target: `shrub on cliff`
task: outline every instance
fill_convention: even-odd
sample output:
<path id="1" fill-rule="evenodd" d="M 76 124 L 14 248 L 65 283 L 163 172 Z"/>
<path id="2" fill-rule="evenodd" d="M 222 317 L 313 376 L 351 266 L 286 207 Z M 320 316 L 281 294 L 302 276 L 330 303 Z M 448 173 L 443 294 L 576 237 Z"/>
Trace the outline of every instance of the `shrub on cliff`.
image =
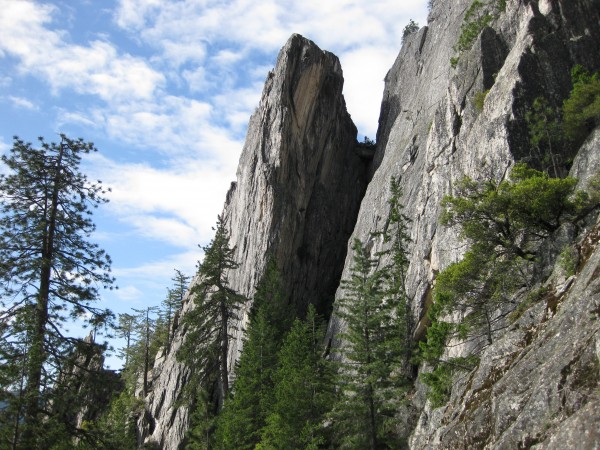
<path id="1" fill-rule="evenodd" d="M 563 103 L 563 109 L 564 131 L 569 138 L 576 141 L 582 141 L 594 127 L 600 125 L 600 77 L 598 73 L 591 74 L 585 69 L 579 65 L 574 67 L 571 73 L 572 75 L 573 88 L 569 96 Z"/>
<path id="2" fill-rule="evenodd" d="M 427 332 L 427 341 L 420 344 L 421 357 L 435 368 L 432 373 L 422 375 L 422 379 L 431 388 L 429 397 L 434 407 L 442 405 L 448 399 L 453 375 L 457 370 L 469 370 L 477 363 L 477 353 L 493 342 L 496 332 L 508 325 L 506 318 L 517 306 L 513 294 L 518 288 L 529 284 L 528 273 L 535 259 L 540 242 L 546 238 L 566 220 L 575 220 L 590 207 L 590 197 L 584 193 L 575 191 L 576 180 L 572 178 L 551 178 L 545 173 L 517 164 L 511 172 L 509 179 L 497 183 L 490 180 L 479 183 L 467 177 L 456 186 L 456 196 L 448 196 L 443 199 L 442 223 L 448 226 L 459 225 L 463 237 L 472 245 L 462 260 L 449 266 L 437 276 L 434 292 L 434 302 L 428 313 L 432 323 Z M 469 343 L 470 353 L 460 358 L 443 357 L 449 344 Z"/>

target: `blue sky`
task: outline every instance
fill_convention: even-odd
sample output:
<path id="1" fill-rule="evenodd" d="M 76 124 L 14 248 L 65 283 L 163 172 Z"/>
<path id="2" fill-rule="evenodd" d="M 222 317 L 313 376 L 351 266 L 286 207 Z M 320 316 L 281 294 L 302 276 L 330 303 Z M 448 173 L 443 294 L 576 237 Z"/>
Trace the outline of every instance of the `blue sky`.
<path id="1" fill-rule="evenodd" d="M 161 303 L 176 267 L 191 276 L 202 253 L 198 246 L 208 243 L 227 190 L 234 177 L 250 116 L 257 106 L 266 75 L 275 63 L 277 53 L 293 32 L 300 33 L 340 57 L 345 78 L 344 92 L 347 107 L 362 136 L 375 137 L 384 77 L 400 50 L 402 30 L 411 18 L 425 25 L 427 0 L 103 0 L 0 0 L 0 153 L 9 150 L 13 134 L 30 142 L 43 135 L 47 140 L 58 140 L 58 132 L 95 142 L 99 152 L 85 162 L 85 173 L 111 187 L 110 201 L 93 216 L 98 228 L 94 240 L 111 255 L 119 290 L 102 294 L 104 305 L 119 313 Z M 119 363 L 113 358 L 108 362 L 114 368 Z"/>

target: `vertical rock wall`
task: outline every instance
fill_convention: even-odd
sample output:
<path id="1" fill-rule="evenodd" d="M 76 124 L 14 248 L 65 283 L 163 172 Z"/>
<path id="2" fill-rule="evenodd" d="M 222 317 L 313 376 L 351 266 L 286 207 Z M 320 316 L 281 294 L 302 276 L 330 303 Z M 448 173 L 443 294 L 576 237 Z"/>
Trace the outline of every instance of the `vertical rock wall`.
<path id="1" fill-rule="evenodd" d="M 600 70 L 600 2 L 596 0 L 506 0 L 506 6 L 476 40 L 472 48 L 461 53 L 455 68 L 450 64 L 470 0 L 435 0 L 425 28 L 407 37 L 398 58 L 386 76 L 375 155 L 370 165 L 355 152 L 356 129 L 347 113 L 341 92 L 343 80 L 338 59 L 300 36 L 292 36 L 279 55 L 275 70 L 269 74 L 259 107 L 251 119 L 235 182 L 227 196 L 224 212 L 240 267 L 229 275 L 232 287 L 250 298 L 269 258 L 274 258 L 280 266 L 290 298 L 290 314 L 301 313 L 311 301 L 327 312 L 342 276 L 350 274 L 351 258 L 345 255 L 354 237 L 371 242 L 372 253 L 382 250 L 383 242 L 371 233 L 386 227 L 390 177 L 401 177 L 407 214 L 412 221 L 408 290 L 416 326 L 415 339 L 423 338 L 427 324 L 425 316 L 436 274 L 460 257 L 467 249 L 454 230 L 439 226 L 440 201 L 465 174 L 476 179 L 505 177 L 515 160 L 532 160 L 524 117 L 534 98 L 542 95 L 557 107 L 570 90 L 570 68 L 579 62 L 592 70 Z M 534 310 L 519 326 L 487 350 L 478 371 L 469 375 L 470 382 L 457 385 L 450 406 L 431 411 L 420 388 L 414 398 L 413 410 L 420 419 L 407 422 L 403 431 L 414 448 L 514 448 L 534 445 L 555 448 L 578 437 L 572 430 L 598 427 L 597 421 L 586 419 L 587 412 L 595 415 L 599 405 L 590 400 L 590 387 L 598 372 L 593 353 L 600 347 L 593 321 L 585 319 L 586 295 L 598 304 L 595 280 L 597 257 L 589 256 L 589 267 L 559 307 L 553 325 L 546 325 L 547 312 Z M 145 417 L 140 422 L 143 438 L 169 450 L 178 448 L 187 430 L 189 411 L 177 403 L 189 372 L 174 359 L 184 331 L 178 328 L 171 351 L 155 365 L 155 375 Z M 576 175 L 588 180 L 597 161 L 597 133 L 575 159 Z M 235 325 L 229 363 L 231 367 L 239 354 L 247 307 L 240 323 Z M 328 336 L 334 346 L 345 324 L 333 315 Z M 599 234 L 592 229 L 586 236 L 592 256 Z M 539 371 L 539 377 L 519 389 L 520 378 Z M 543 354 L 561 353 L 555 364 L 545 364 Z M 182 314 L 194 305 L 188 298 Z M 485 94 L 482 108 L 474 100 Z M 588 379 L 578 374 L 591 372 Z M 575 155 L 566 151 L 565 159 Z"/>
<path id="2" fill-rule="evenodd" d="M 458 40 L 466 11 L 473 2 L 468 0 L 434 2 L 427 26 L 406 39 L 398 58 L 387 75 L 377 138 L 377 150 L 371 171 L 372 175 L 352 238 L 370 241 L 373 255 L 382 249 L 383 241 L 371 234 L 386 227 L 390 177 L 401 177 L 406 211 L 412 222 L 410 261 L 407 282 L 416 327 L 415 339 L 423 339 L 427 324 L 425 316 L 436 274 L 460 257 L 467 249 L 454 230 L 439 226 L 440 202 L 444 195 L 451 194 L 453 184 L 466 175 L 476 179 L 493 178 L 502 180 L 516 160 L 532 160 L 524 117 L 534 98 L 542 95 L 558 108 L 570 89 L 570 68 L 579 63 L 597 71 L 600 67 L 600 2 L 589 0 L 507 0 L 505 8 L 479 36 L 471 49 L 460 54 L 455 68 L 451 68 L 450 59 L 459 55 L 454 48 Z M 542 419 L 531 419 L 532 429 L 514 415 L 504 423 L 496 414 L 502 414 L 535 390 L 531 383 L 525 390 L 505 389 L 461 421 L 455 417 L 467 408 L 466 399 L 477 402 L 477 397 L 455 395 L 450 406 L 433 411 L 425 403 L 422 389 L 414 398 L 414 409 L 420 416 L 418 423 L 407 423 L 400 432 L 406 436 L 413 433 L 411 446 L 415 448 L 509 448 L 525 447 L 545 439 Z M 493 359 L 504 353 L 498 348 L 489 352 L 490 361 L 482 363 L 480 386 L 500 381 L 486 377 L 491 373 L 495 376 Z M 333 346 L 345 325 L 334 313 L 328 329 Z M 519 369 L 523 377 L 526 371 L 545 370 L 532 361 Z M 557 409 L 531 408 L 531 415 L 556 413 Z M 495 421 L 491 429 L 483 427 L 477 417 Z M 568 346 L 580 346 L 578 335 L 572 334 Z M 348 277 L 352 262 L 348 254 L 343 275 Z M 477 106 L 475 98 L 486 94 L 482 109 Z M 595 331 L 589 327 L 584 333 L 589 342 Z M 537 381 L 543 383 L 553 372 L 549 371 Z M 506 384 L 519 383 L 515 375 Z M 513 346 L 512 352 L 527 351 Z M 565 152 L 565 160 L 573 155 Z M 518 429 L 520 434 L 510 435 Z M 568 365 L 570 360 L 559 362 Z"/>
<path id="3" fill-rule="evenodd" d="M 235 182 L 228 193 L 223 214 L 230 232 L 230 245 L 235 248 L 235 258 L 240 264 L 239 268 L 229 273 L 231 288 L 251 298 L 269 259 L 274 258 L 282 273 L 286 290 L 290 295 L 290 315 L 301 314 L 309 303 L 314 303 L 323 311 L 330 309 L 344 262 L 347 240 L 353 229 L 361 200 L 366 188 L 367 164 L 358 155 L 355 148 L 357 131 L 348 114 L 342 94 L 343 76 L 338 57 L 321 50 L 312 42 L 298 35 L 293 35 L 280 52 L 275 69 L 268 75 L 260 104 L 251 119 Z M 155 366 L 152 392 L 147 400 L 147 411 L 140 424 L 144 441 L 158 443 L 162 449 L 178 449 L 188 427 L 189 411 L 177 402 L 189 375 L 188 370 L 175 361 L 185 331 L 180 328 L 176 332 L 171 351 Z M 251 301 L 241 313 L 241 322 L 232 327 L 233 338 L 229 358 L 229 367 L 233 367 L 242 345 L 242 335 Z M 189 297 L 185 303 L 182 315 L 194 305 Z"/>

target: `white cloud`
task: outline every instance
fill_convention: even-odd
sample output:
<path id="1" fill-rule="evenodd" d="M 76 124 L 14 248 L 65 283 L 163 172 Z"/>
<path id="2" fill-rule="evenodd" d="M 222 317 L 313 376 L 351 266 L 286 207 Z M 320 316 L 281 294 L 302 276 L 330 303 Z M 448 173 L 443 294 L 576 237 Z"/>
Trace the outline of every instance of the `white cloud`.
<path id="1" fill-rule="evenodd" d="M 162 51 L 162 57 L 174 64 L 193 62 L 200 66 L 195 69 L 185 69 L 182 75 L 194 93 L 215 87 L 215 81 L 226 88 L 219 97 L 239 88 L 240 77 L 246 77 L 245 83 L 259 82 L 263 84 L 267 69 L 258 74 L 243 70 L 238 66 L 259 60 L 268 54 L 274 55 L 292 33 L 297 32 L 313 40 L 322 48 L 332 51 L 340 56 L 346 80 L 345 92 L 349 109 L 361 133 L 375 136 L 385 73 L 392 65 L 400 47 L 403 27 L 412 18 L 425 25 L 425 0 L 373 0 L 369 1 L 343 0 L 324 2 L 320 0 L 306 0 L 302 2 L 283 0 L 209 2 L 201 0 L 186 0 L 160 3 L 142 0 L 120 0 L 114 19 L 120 26 L 139 36 L 147 44 Z M 238 124 L 244 122 L 233 114 L 231 123 Z M 202 49 L 197 55 L 193 55 L 189 48 Z"/>
<path id="2" fill-rule="evenodd" d="M 98 125 L 96 121 L 86 113 L 79 111 L 75 112 L 67 110 L 63 108 L 59 108 L 57 118 L 57 126 L 60 130 L 65 124 L 76 124 L 84 126 L 89 129 L 90 128 L 97 128 Z"/>
<path id="3" fill-rule="evenodd" d="M 218 167 L 209 163 L 201 163 L 192 160 L 163 169 L 152 168 L 144 164 L 119 164 L 94 154 L 94 162 L 93 177 L 102 179 L 104 184 L 111 187 L 110 203 L 105 207 L 136 230 L 136 235 L 144 236 L 182 248 L 194 248 L 200 243 L 206 243 L 212 236 L 212 227 L 216 221 L 216 215 L 221 211 L 226 192 L 231 182 L 232 166 Z"/>
<path id="4" fill-rule="evenodd" d="M 117 279 L 126 278 L 133 280 L 146 280 L 149 284 L 159 280 L 159 288 L 167 288 L 169 284 L 164 284 L 163 280 L 170 280 L 174 274 L 174 269 L 181 270 L 185 275 L 192 276 L 196 273 L 196 264 L 202 257 L 202 252 L 200 248 L 196 247 L 191 251 L 171 255 L 158 261 L 148 262 L 145 264 L 135 267 L 123 268 L 125 267 L 115 268 L 113 272 Z"/>
<path id="5" fill-rule="evenodd" d="M 359 129 L 359 141 L 366 135 L 375 140 L 377 123 L 374 119 L 378 118 L 384 86 L 384 77 L 396 57 L 397 51 L 388 48 L 374 47 L 364 47 L 349 51 L 341 55 L 340 60 L 345 74 L 344 95 L 348 108 L 353 120 Z"/>
<path id="6" fill-rule="evenodd" d="M 156 50 L 150 58 L 123 52 L 108 36 L 85 43 L 74 43 L 66 30 L 59 29 L 55 19 L 63 16 L 57 7 L 28 0 L 0 0 L 0 55 L 11 55 L 17 62 L 19 73 L 42 78 L 59 97 L 63 91 L 85 94 L 100 100 L 87 102 L 89 109 L 58 109 L 57 124 L 75 124 L 107 135 L 109 140 L 128 145 L 140 160 L 151 160 L 158 150 L 163 159 L 158 163 L 122 164 L 102 158 L 96 160 L 99 177 L 114 188 L 109 209 L 141 235 L 182 247 L 193 247 L 210 239 L 216 215 L 221 210 L 225 194 L 234 176 L 247 123 L 258 102 L 265 78 L 274 63 L 276 52 L 293 32 L 300 33 L 340 56 L 346 80 L 344 90 L 349 111 L 361 133 L 374 138 L 385 74 L 392 64 L 399 49 L 403 27 L 411 17 L 422 22 L 425 0 L 322 1 L 236 0 L 221 2 L 202 0 L 119 0 L 113 19 L 142 48 Z M 172 83 L 177 85 L 178 91 L 171 91 Z"/>
<path id="7" fill-rule="evenodd" d="M 29 100 L 23 97 L 11 96 L 9 96 L 9 98 L 13 104 L 15 106 L 19 108 L 31 110 L 36 111 L 34 110 L 39 110 L 39 107 L 35 104 Z"/>
<path id="8" fill-rule="evenodd" d="M 114 291 L 114 295 L 122 301 L 131 302 L 135 301 L 143 297 L 143 292 L 136 287 L 132 285 L 126 286 L 121 286 L 116 290 Z"/>
<path id="9" fill-rule="evenodd" d="M 111 139 L 148 151 L 159 151 L 168 156 L 172 164 L 184 164 L 189 166 L 189 160 L 199 160 L 218 169 L 227 167 L 231 174 L 235 173 L 235 166 L 243 145 L 242 137 L 227 127 L 229 123 L 237 121 L 241 109 L 244 114 L 248 112 L 245 90 L 237 101 L 232 101 L 230 105 L 216 116 L 213 105 L 209 103 L 183 97 L 165 96 L 156 102 L 133 102 L 95 110 L 94 115 L 96 123 L 102 123 Z M 182 163 L 177 161 L 183 157 Z"/>
<path id="10" fill-rule="evenodd" d="M 206 91 L 215 87 L 215 83 L 209 81 L 207 73 L 204 67 L 200 66 L 192 70 L 184 70 L 182 74 L 183 77 L 186 81 L 191 92 L 196 93 Z"/>
<path id="11" fill-rule="evenodd" d="M 60 30 L 49 29 L 54 14 L 58 14 L 57 9 L 50 5 L 40 4 L 25 0 L 20 1 L 0 0 L 0 52 L 14 56 L 19 60 L 19 69 L 23 72 L 43 78 L 55 92 L 64 89 L 72 89 L 79 93 L 96 95 L 105 100 L 113 101 L 120 98 L 148 99 L 160 88 L 164 85 L 164 76 L 150 67 L 145 61 L 127 54 L 119 54 L 116 48 L 110 43 L 96 40 L 85 46 L 69 44 L 67 32 Z"/>

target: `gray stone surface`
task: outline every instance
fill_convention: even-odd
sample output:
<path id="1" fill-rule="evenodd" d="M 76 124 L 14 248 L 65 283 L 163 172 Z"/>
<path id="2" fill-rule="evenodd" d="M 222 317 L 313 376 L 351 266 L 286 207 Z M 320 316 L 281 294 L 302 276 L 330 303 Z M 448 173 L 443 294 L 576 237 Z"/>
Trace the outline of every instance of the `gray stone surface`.
<path id="1" fill-rule="evenodd" d="M 378 146 L 372 169 L 372 178 L 363 201 L 353 236 L 372 243 L 372 254 L 381 250 L 383 243 L 370 234 L 385 227 L 390 176 L 402 177 L 405 211 L 412 221 L 411 262 L 407 278 L 418 339 L 423 337 L 427 323 L 424 317 L 436 274 L 461 257 L 467 246 L 458 238 L 457 230 L 444 228 L 438 222 L 441 197 L 452 192 L 452 185 L 466 175 L 476 179 L 504 179 L 516 159 L 533 162 L 524 117 L 534 98 L 541 95 L 558 106 L 570 90 L 570 68 L 578 62 L 597 71 L 600 37 L 598 23 L 600 3 L 591 1 L 507 1 L 505 11 L 484 31 L 471 49 L 461 54 L 456 69 L 450 68 L 450 58 L 458 54 L 452 48 L 458 40 L 464 13 L 472 2 L 459 0 L 454 2 L 435 1 L 426 27 L 407 39 L 393 67 L 387 75 L 377 140 Z M 417 448 L 480 448 L 484 446 L 506 448 L 528 447 L 536 442 L 535 431 L 529 432 L 526 416 L 553 412 L 554 403 L 547 399 L 549 387 L 543 385 L 552 377 L 550 373 L 534 379 L 530 374 L 542 369 L 543 352 L 556 351 L 570 357 L 565 348 L 546 348 L 522 367 L 521 380 L 515 375 L 493 402 L 482 402 L 483 386 L 502 382 L 502 374 L 511 357 L 528 350 L 517 346 L 520 341 L 531 336 L 522 331 L 511 334 L 488 350 L 490 357 L 473 379 L 457 380 L 452 402 L 448 409 L 432 410 L 425 402 L 423 385 L 419 387 L 413 398 L 413 407 L 422 412 L 414 430 L 403 430 L 404 434 L 412 433 L 411 446 Z M 575 165 L 585 169 L 598 162 L 597 138 L 591 138 Z M 345 324 L 334 316 L 330 322 L 329 337 L 334 347 Z M 482 110 L 475 107 L 474 96 L 489 89 Z M 535 396 L 531 404 L 539 406 L 516 418 L 526 406 L 530 395 Z M 579 335 L 570 335 L 569 346 L 580 347 Z M 461 422 L 457 418 L 468 406 L 473 413 Z M 347 257 L 343 277 L 349 274 L 351 258 Z M 544 311 L 537 311 L 537 320 L 544 316 Z M 456 347 L 452 351 L 458 355 L 463 349 Z M 478 380 L 479 388 L 468 385 Z M 567 316 L 584 312 L 575 311 Z"/>
<path id="2" fill-rule="evenodd" d="M 597 414 L 599 403 L 600 364 L 598 359 L 597 346 L 600 339 L 598 315 L 600 303 L 600 250 L 597 246 L 600 228 L 599 224 L 587 233 L 592 239 L 590 258 L 567 289 L 555 291 L 556 298 L 547 299 L 528 310 L 508 331 L 482 354 L 479 367 L 459 380 L 451 402 L 433 413 L 423 414 L 411 442 L 412 448 L 493 448 L 504 449 L 527 448 L 597 448 L 600 418 Z"/>
<path id="3" fill-rule="evenodd" d="M 342 74 L 338 59 L 295 34 L 282 49 L 275 69 L 267 78 L 261 102 L 250 122 L 236 180 L 227 196 L 224 212 L 240 268 L 230 274 L 233 288 L 250 297 L 270 255 L 279 263 L 290 295 L 290 313 L 302 312 L 310 301 L 327 311 L 342 276 L 350 274 L 351 259 L 345 255 L 353 238 L 370 241 L 373 254 L 383 249 L 382 239 L 371 234 L 386 227 L 390 177 L 401 177 L 407 214 L 412 221 L 408 291 L 416 327 L 415 338 L 423 338 L 427 324 L 425 316 L 436 274 L 463 255 L 466 249 L 456 230 L 439 226 L 440 201 L 462 177 L 503 179 L 517 159 L 534 162 L 524 118 L 534 98 L 542 95 L 558 108 L 570 89 L 570 68 L 578 62 L 593 70 L 600 70 L 600 2 L 596 0 L 506 0 L 506 10 L 482 32 L 471 49 L 462 53 L 455 69 L 450 66 L 464 14 L 473 0 L 435 1 L 426 27 L 408 37 L 385 81 L 376 151 L 371 162 L 364 148 L 355 151 L 356 130 L 346 111 L 342 94 Z M 412 405 L 400 430 L 414 448 L 595 448 L 598 444 L 598 393 L 600 342 L 598 335 L 600 251 L 595 249 L 600 233 L 593 216 L 579 229 L 565 227 L 555 237 L 557 245 L 547 244 L 546 273 L 558 303 L 537 303 L 483 353 L 478 369 L 457 379 L 449 406 L 433 410 L 426 401 L 424 387 L 418 383 Z M 179 447 L 187 427 L 188 411 L 176 404 L 189 373 L 174 360 L 184 330 L 178 329 L 171 351 L 155 364 L 152 391 L 142 426 L 143 436 L 169 450 Z M 566 149 L 562 159 L 574 158 L 572 173 L 584 187 L 600 166 L 598 129 L 575 155 Z M 574 239 L 581 252 L 581 273 L 570 279 L 553 268 L 556 247 Z M 243 321 L 235 326 L 229 364 L 233 364 L 241 348 Z M 334 347 L 345 324 L 334 315 L 329 324 L 328 339 Z M 483 108 L 477 109 L 474 99 L 487 90 Z M 187 299 L 182 315 L 193 306 Z"/>
<path id="4" fill-rule="evenodd" d="M 270 257 L 274 258 L 281 270 L 289 300 L 290 315 L 301 314 L 309 303 L 315 303 L 323 312 L 331 307 L 345 258 L 347 240 L 353 229 L 360 203 L 366 187 L 367 164 L 355 150 L 357 131 L 348 114 L 342 94 L 343 76 L 338 58 L 331 53 L 322 51 L 313 42 L 294 34 L 280 52 L 275 69 L 268 75 L 259 106 L 250 120 L 246 141 L 240 159 L 236 180 L 227 195 L 223 214 L 230 232 L 230 246 L 235 248 L 234 259 L 240 263 L 239 268 L 228 273 L 231 287 L 248 298 L 252 296 Z M 139 425 L 146 442 L 156 442 L 164 449 L 176 449 L 181 443 L 188 425 L 189 411 L 177 403 L 189 375 L 188 370 L 177 363 L 175 355 L 181 344 L 185 331 L 181 326 L 176 332 L 171 351 L 155 366 L 152 391 L 147 400 L 147 413 Z M 233 367 L 242 345 L 243 332 L 251 302 L 241 312 L 241 322 L 233 325 L 228 367 Z M 182 314 L 194 306 L 189 297 L 185 302 Z"/>

